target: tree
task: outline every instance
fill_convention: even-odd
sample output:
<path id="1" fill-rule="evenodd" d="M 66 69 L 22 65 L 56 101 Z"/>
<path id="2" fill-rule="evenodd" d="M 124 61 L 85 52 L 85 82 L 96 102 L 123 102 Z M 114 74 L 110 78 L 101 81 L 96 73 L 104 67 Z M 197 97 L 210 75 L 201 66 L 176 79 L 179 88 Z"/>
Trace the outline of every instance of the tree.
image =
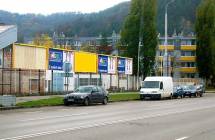
<path id="1" fill-rule="evenodd" d="M 92 46 L 86 43 L 84 43 L 83 45 L 82 43 L 81 50 L 82 51 L 94 53 L 98 53 L 97 52 L 96 46 Z"/>
<path id="2" fill-rule="evenodd" d="M 151 70 L 153 67 L 155 59 L 157 43 L 156 19 L 157 0 L 132 0 L 131 5 L 130 12 L 125 21 L 124 24 L 121 34 L 122 39 L 121 40 L 122 44 L 124 45 L 126 49 L 125 56 L 132 57 L 134 62 L 134 72 L 135 76 L 137 74 L 138 64 L 138 48 L 139 42 L 141 39 L 143 45 L 140 49 L 140 69 L 141 75 L 142 73 L 144 77 L 150 74 Z"/>
<path id="3" fill-rule="evenodd" d="M 215 85 L 215 0 L 204 0 L 200 5 L 197 10 L 196 30 L 197 44 L 197 52 L 196 50 L 197 58 L 197 65 L 199 72 L 200 77 L 213 80 L 212 81 L 214 87 Z"/>
<path id="4" fill-rule="evenodd" d="M 53 43 L 51 36 L 50 38 L 48 34 L 43 34 L 41 35 L 36 35 L 36 36 L 33 41 L 34 46 L 35 45 L 44 46 L 50 48 L 52 48 L 54 46 Z"/>

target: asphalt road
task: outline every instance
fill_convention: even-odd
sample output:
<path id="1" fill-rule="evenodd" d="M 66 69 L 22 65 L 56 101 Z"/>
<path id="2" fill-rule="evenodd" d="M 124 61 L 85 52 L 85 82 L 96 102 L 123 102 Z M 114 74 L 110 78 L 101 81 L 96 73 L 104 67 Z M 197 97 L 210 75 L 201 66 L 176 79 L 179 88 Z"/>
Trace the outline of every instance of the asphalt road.
<path id="1" fill-rule="evenodd" d="M 150 101 L 137 101 L 125 102 L 111 103 L 107 105 L 94 105 L 87 107 L 83 106 L 53 107 L 29 109 L 24 109 L 4 111 L 0 111 L 0 140 L 20 140 L 24 139 L 35 140 L 66 140 L 70 139 L 75 140 L 215 140 L 215 94 L 207 94 L 202 98 L 190 98 L 170 100 Z"/>

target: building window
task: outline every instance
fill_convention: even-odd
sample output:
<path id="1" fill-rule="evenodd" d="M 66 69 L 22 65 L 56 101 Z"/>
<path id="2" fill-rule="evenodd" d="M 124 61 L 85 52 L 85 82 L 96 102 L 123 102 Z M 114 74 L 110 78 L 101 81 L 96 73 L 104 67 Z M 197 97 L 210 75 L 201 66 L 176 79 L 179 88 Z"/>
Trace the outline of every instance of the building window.
<path id="1" fill-rule="evenodd" d="M 196 63 L 194 62 L 182 62 L 181 65 L 181 67 L 190 67 L 191 68 L 196 67 Z"/>
<path id="2" fill-rule="evenodd" d="M 181 51 L 181 56 L 196 56 L 196 52 L 194 51 Z"/>

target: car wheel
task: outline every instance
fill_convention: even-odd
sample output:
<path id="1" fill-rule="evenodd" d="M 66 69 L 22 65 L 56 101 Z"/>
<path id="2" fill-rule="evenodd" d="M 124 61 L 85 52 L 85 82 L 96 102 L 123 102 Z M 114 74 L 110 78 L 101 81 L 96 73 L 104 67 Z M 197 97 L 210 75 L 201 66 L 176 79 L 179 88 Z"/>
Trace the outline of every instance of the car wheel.
<path id="1" fill-rule="evenodd" d="M 64 105 L 67 106 L 71 105 L 70 104 L 69 102 L 65 101 L 64 100 Z"/>
<path id="2" fill-rule="evenodd" d="M 173 99 L 173 95 L 171 93 L 170 98 L 170 100 Z"/>
<path id="3" fill-rule="evenodd" d="M 198 97 L 198 93 L 195 93 L 195 97 Z"/>
<path id="4" fill-rule="evenodd" d="M 85 98 L 84 100 L 84 104 L 85 106 L 89 106 L 90 103 L 88 98 Z"/>
<path id="5" fill-rule="evenodd" d="M 107 97 L 104 98 L 102 103 L 104 104 L 102 105 L 106 105 L 108 102 L 108 101 Z"/>
<path id="6" fill-rule="evenodd" d="M 203 97 L 203 93 L 200 93 L 200 97 Z"/>

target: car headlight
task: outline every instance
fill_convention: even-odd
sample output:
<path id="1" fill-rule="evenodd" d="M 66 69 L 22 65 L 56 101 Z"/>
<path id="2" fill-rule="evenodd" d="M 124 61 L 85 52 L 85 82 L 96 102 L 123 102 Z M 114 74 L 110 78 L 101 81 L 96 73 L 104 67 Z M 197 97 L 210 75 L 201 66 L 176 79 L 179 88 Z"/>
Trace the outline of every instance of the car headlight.
<path id="1" fill-rule="evenodd" d="M 79 97 L 82 99 L 84 99 L 86 97 L 83 95 Z"/>

